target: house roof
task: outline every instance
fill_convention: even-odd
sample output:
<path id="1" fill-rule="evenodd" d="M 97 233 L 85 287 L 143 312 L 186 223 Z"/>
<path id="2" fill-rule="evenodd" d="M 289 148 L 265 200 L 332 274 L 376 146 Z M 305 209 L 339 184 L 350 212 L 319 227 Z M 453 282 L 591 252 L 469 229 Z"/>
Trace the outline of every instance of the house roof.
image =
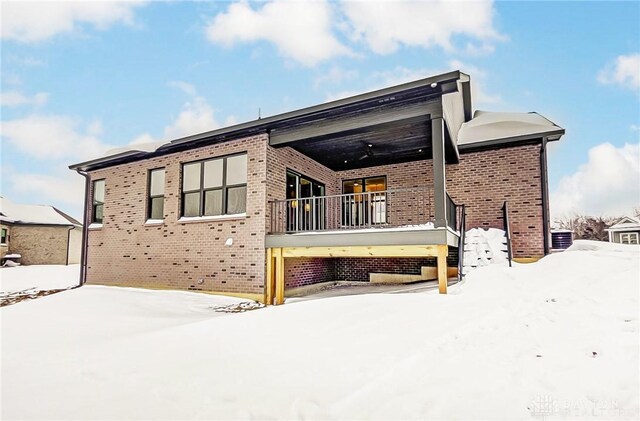
<path id="1" fill-rule="evenodd" d="M 455 146 L 456 140 L 460 150 L 538 139 L 547 135 L 549 140 L 558 140 L 565 130 L 537 113 L 498 113 L 479 111 L 471 118 L 471 95 L 469 85 L 470 77 L 458 70 L 370 92 L 252 121 L 160 143 L 132 145 L 110 151 L 103 157 L 72 165 L 68 168 L 75 170 L 87 171 L 148 158 L 226 141 L 231 139 L 265 133 L 282 136 L 282 132 L 295 128 L 307 126 L 358 113 L 404 101 L 408 104 L 420 95 L 422 99 L 440 96 L 447 99 L 442 106 L 453 143 L 453 152 L 457 156 L 458 150 Z M 421 121 L 412 126 L 411 131 L 415 126 L 423 128 L 427 126 Z"/>
<path id="2" fill-rule="evenodd" d="M 477 110 L 470 121 L 464 123 L 458 134 L 458 143 L 460 147 L 473 144 L 474 146 L 498 142 L 535 139 L 547 136 L 549 140 L 558 140 L 564 134 L 564 130 L 551 121 L 537 113 L 490 112 Z"/>
<path id="3" fill-rule="evenodd" d="M 470 117 L 471 111 L 470 93 L 468 91 L 469 76 L 459 71 L 454 71 L 422 79 L 329 102 L 243 123 L 169 141 L 160 144 L 138 145 L 132 145 L 114 150 L 108 151 L 107 155 L 88 161 L 68 166 L 73 170 L 86 171 L 138 160 L 164 154 L 176 152 L 236 138 L 269 132 L 306 119 L 312 119 L 334 111 L 340 113 L 342 109 L 364 103 L 371 104 L 376 104 L 381 97 L 391 98 L 396 94 L 418 90 L 433 90 L 434 94 L 438 92 L 442 93 L 442 88 L 460 81 L 465 82 L 463 95 L 464 99 L 465 115 Z"/>
<path id="4" fill-rule="evenodd" d="M 640 231 L 640 220 L 630 217 L 624 216 L 626 217 L 621 218 L 618 222 L 607 229 L 607 231 Z"/>
<path id="5" fill-rule="evenodd" d="M 80 222 L 54 207 L 49 205 L 30 205 L 18 204 L 0 196 L 0 221 L 11 224 L 21 225 L 48 225 L 71 226 L 81 226 Z"/>

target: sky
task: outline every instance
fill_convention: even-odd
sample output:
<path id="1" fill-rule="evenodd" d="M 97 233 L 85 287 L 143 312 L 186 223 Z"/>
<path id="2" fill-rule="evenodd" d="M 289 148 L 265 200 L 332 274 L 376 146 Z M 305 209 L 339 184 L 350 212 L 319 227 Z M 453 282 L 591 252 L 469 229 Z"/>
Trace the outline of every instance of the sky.
<path id="1" fill-rule="evenodd" d="M 472 77 L 473 110 L 538 112 L 567 130 L 564 138 L 549 148 L 549 180 L 553 218 L 577 213 L 608 216 L 631 214 L 640 204 L 640 2 L 566 2 L 286 1 L 277 0 L 261 2 L 28 2 L 2 1 L 1 6 L 1 195 L 17 203 L 50 204 L 79 218 L 82 213 L 84 179 L 67 166 L 99 156 L 111 149 L 132 144 L 169 140 L 320 103 L 453 70 L 462 70 Z"/>

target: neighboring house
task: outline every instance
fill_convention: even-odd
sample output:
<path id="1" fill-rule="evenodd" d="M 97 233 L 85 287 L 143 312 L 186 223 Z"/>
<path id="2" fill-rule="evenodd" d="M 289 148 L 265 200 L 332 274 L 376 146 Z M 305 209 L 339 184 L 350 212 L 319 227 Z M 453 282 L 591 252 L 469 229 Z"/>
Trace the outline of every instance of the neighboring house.
<path id="1" fill-rule="evenodd" d="M 456 266 L 460 241 L 462 205 L 466 208 L 466 227 L 503 228 L 502 203 L 508 200 L 513 254 L 518 259 L 538 259 L 550 251 L 546 142 L 558 140 L 565 131 L 537 113 L 472 113 L 469 75 L 456 71 L 340 100 L 183 138 L 150 148 L 126 149 L 70 167 L 86 177 L 86 252 L 81 281 L 96 284 L 198 290 L 250 297 L 271 303 L 282 303 L 286 289 L 335 280 L 368 280 L 372 273 L 412 274 L 437 273 L 441 292 L 446 292 L 448 266 Z"/>
<path id="2" fill-rule="evenodd" d="M 28 265 L 51 264 L 58 265 L 75 264 L 80 263 L 82 236 L 82 226 L 80 222 L 52 206 L 16 204 L 0 196 L 1 257 L 10 254 L 19 254 L 21 264 Z"/>
<path id="3" fill-rule="evenodd" d="M 638 219 L 630 217 L 623 217 L 615 224 L 607 229 L 609 237 L 609 242 L 625 244 L 640 244 L 640 222 Z"/>

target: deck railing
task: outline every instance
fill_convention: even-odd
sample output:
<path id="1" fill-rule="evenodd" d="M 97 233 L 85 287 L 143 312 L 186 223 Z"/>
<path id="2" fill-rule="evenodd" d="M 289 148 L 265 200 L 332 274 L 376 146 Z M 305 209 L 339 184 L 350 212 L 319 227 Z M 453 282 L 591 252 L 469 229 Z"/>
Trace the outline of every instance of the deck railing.
<path id="1" fill-rule="evenodd" d="M 396 227 L 410 225 L 422 225 L 434 220 L 433 193 L 430 187 L 415 187 L 411 188 L 312 197 L 271 201 L 270 206 L 271 234 L 350 229 L 349 230 L 379 227 Z"/>

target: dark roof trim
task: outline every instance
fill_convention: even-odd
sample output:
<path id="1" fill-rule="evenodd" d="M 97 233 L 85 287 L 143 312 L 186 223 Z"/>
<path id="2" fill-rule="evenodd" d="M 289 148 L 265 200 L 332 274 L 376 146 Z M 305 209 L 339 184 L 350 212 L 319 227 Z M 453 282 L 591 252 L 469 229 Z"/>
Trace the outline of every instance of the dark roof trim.
<path id="1" fill-rule="evenodd" d="M 517 136 L 506 138 L 496 139 L 478 142 L 463 144 L 458 144 L 459 152 L 463 152 L 480 149 L 503 146 L 516 146 L 532 140 L 534 144 L 538 141 L 542 141 L 542 138 L 546 137 L 548 141 L 555 141 L 559 140 L 561 136 L 565 134 L 565 129 L 560 129 L 558 130 L 552 130 L 547 132 Z"/>
<path id="2" fill-rule="evenodd" d="M 332 109 L 402 92 L 407 90 L 430 86 L 434 83 L 440 84 L 447 81 L 462 79 L 468 80 L 469 76 L 459 71 L 454 71 L 382 89 L 297 110 L 210 131 L 174 140 L 160 147 L 155 152 L 133 151 L 124 152 L 117 155 L 99 158 L 69 166 L 69 169 L 87 171 L 167 154 L 193 148 L 206 143 L 218 143 L 233 138 L 249 136 L 268 132 L 270 126 L 276 123 L 282 123 L 288 120 L 323 112 Z"/>
<path id="3" fill-rule="evenodd" d="M 37 223 L 33 223 L 17 221 L 0 221 L 1 225 L 14 226 L 22 226 L 45 227 L 72 227 L 77 226 L 81 227 L 83 225 L 79 224 L 77 225 L 70 222 L 69 224 L 57 224 Z"/>

